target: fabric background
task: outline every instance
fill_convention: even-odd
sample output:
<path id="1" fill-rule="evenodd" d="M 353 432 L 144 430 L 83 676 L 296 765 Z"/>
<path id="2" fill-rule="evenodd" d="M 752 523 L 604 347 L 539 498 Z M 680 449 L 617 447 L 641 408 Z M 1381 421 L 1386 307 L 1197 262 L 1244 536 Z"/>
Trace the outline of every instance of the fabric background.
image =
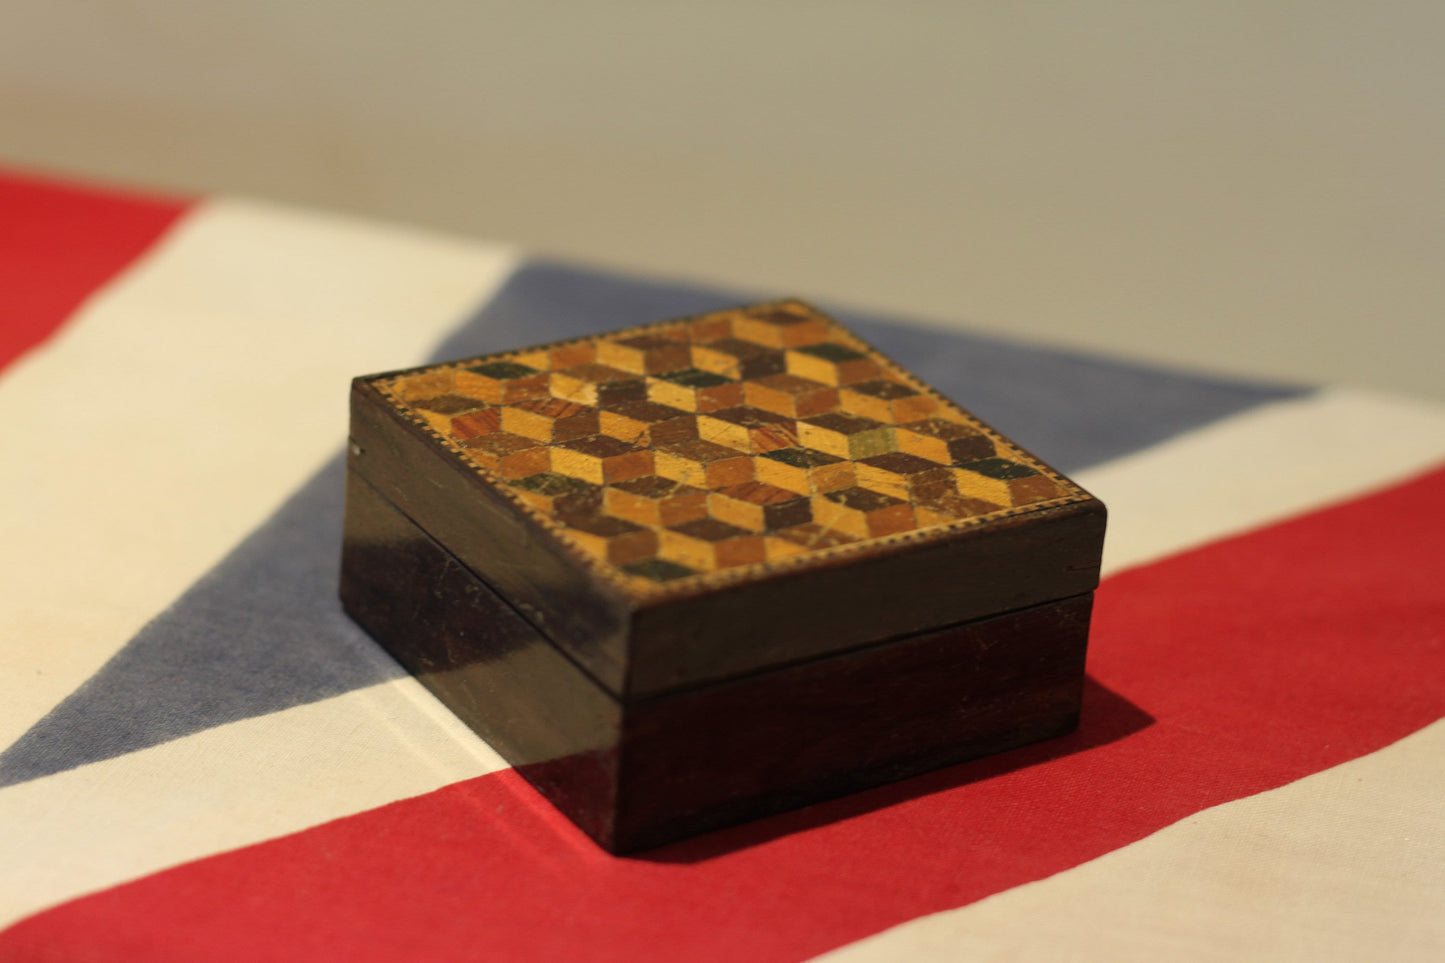
<path id="1" fill-rule="evenodd" d="M 740 958 L 1274 959 L 1437 958 L 1445 948 L 1445 847 L 1440 830 L 1445 692 L 1445 584 L 1437 554 L 1445 527 L 1445 413 L 1426 405 L 1352 391 L 1245 382 L 910 326 L 841 309 L 841 321 L 1104 499 L 1112 515 L 1092 640 L 1084 724 L 1075 735 L 623 860 L 601 855 L 341 614 L 335 598 L 345 386 L 351 375 L 597 331 L 787 293 L 716 290 L 531 259 L 506 245 L 471 242 L 228 198 L 182 201 L 129 196 L 12 176 L 1 178 L 0 497 L 0 585 L 0 925 L 0 959 Z"/>

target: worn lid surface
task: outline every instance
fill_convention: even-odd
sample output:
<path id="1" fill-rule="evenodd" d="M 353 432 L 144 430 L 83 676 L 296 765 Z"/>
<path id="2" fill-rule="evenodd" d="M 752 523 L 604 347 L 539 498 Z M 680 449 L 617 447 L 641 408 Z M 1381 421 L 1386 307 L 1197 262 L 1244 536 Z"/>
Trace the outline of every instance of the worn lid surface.
<path id="1" fill-rule="evenodd" d="M 884 576 L 877 589 L 895 594 L 885 605 L 839 597 L 836 611 L 867 608 L 860 627 L 801 633 L 798 614 L 739 615 L 749 585 L 783 582 L 767 604 L 787 610 L 789 585 L 801 585 L 799 604 L 818 604 L 817 592 L 858 586 L 847 579 L 809 583 L 807 576 L 996 530 L 1013 532 L 1031 517 L 1054 518 L 1086 503 L 1100 516 L 1093 561 L 1102 535 L 1102 509 L 1092 497 L 808 305 L 789 300 L 642 327 L 607 335 L 360 379 L 396 417 L 409 422 L 456 464 L 547 534 L 599 589 L 634 613 L 621 635 L 622 690 L 655 691 L 936 626 L 938 619 L 974 617 L 1085 590 L 1077 578 L 1020 592 L 999 585 L 997 604 L 984 598 L 963 606 L 910 598 L 910 586 Z M 697 659 L 700 635 L 716 634 L 682 603 L 724 593 L 742 636 L 722 645 L 728 655 Z M 954 552 L 931 556 L 936 566 L 959 563 Z M 1053 568 L 1041 557 L 1037 578 L 1047 581 Z M 1048 555 L 1045 542 L 1024 551 Z"/>

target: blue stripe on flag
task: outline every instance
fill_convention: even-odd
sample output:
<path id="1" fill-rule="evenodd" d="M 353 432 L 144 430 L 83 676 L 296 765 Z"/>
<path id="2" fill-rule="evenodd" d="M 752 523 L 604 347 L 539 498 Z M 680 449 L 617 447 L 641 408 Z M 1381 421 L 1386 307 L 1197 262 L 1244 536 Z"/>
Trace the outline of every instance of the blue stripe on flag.
<path id="1" fill-rule="evenodd" d="M 401 676 L 401 668 L 343 615 L 336 599 L 336 576 L 341 539 L 342 459 L 337 455 L 231 554 L 143 629 L 98 672 L 0 755 L 0 786 L 12 785 L 159 744 L 216 726 L 305 704 Z M 889 355 L 1062 471 L 1072 472 L 1115 458 L 1255 406 L 1304 393 L 1302 389 L 1224 380 L 969 335 L 919 328 L 849 311 L 832 313 Z M 431 357 L 443 360 L 601 332 L 642 322 L 709 311 L 752 300 L 735 292 L 622 277 L 558 264 L 534 263 L 518 270 L 492 299 L 440 344 Z"/>

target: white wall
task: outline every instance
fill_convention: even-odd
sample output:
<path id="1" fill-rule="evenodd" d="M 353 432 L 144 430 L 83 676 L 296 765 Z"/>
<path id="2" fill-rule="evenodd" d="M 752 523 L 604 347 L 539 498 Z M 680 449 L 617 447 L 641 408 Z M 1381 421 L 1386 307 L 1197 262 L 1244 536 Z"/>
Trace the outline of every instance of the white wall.
<path id="1" fill-rule="evenodd" d="M 245 192 L 505 239 L 611 265 L 830 298 L 955 323 L 1246 373 L 1349 382 L 1445 398 L 1445 109 L 1445 3 L 1054 3 L 670 2 L 556 3 L 108 0 L 0 0 L 0 161 L 178 190 Z"/>

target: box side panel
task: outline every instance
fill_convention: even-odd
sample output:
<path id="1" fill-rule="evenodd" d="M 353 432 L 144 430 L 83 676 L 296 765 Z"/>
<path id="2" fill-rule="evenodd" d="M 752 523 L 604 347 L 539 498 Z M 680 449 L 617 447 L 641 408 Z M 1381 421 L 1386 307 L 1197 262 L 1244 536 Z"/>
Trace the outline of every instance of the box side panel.
<path id="1" fill-rule="evenodd" d="M 617 851 L 645 849 L 707 830 L 808 804 L 1072 731 L 1079 717 L 1092 592 L 997 617 L 698 690 L 644 701 L 627 708 L 621 759 Z"/>
<path id="2" fill-rule="evenodd" d="M 353 385 L 349 467 L 367 479 L 382 495 L 511 603 L 534 625 L 571 655 L 601 684 L 616 694 L 622 691 L 630 613 L 626 600 L 608 593 L 580 564 L 562 555 L 554 540 L 487 486 L 480 477 L 439 450 L 416 426 L 404 422 L 363 381 Z"/>
<path id="3" fill-rule="evenodd" d="M 703 595 L 664 601 L 637 612 L 626 694 L 639 698 L 702 682 L 722 680 L 768 666 L 779 666 L 899 637 L 1091 592 L 1098 584 L 1106 514 L 1102 503 L 1094 499 L 1020 515 L 943 541 L 921 542 L 823 567 L 787 572 Z"/>
<path id="4" fill-rule="evenodd" d="M 341 594 L 344 609 L 450 709 L 500 753 L 576 824 L 605 847 L 610 847 L 616 796 L 616 771 L 621 715 L 619 703 L 556 649 L 472 573 L 409 520 L 354 471 L 348 472 Z"/>

